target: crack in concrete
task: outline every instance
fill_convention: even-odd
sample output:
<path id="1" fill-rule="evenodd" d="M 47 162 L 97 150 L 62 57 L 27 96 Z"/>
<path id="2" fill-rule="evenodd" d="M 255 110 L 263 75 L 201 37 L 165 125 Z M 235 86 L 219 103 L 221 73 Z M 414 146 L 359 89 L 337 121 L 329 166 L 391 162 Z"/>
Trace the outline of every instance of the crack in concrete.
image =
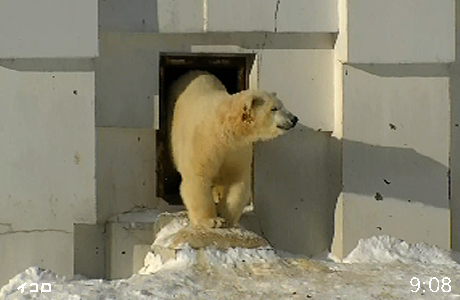
<path id="1" fill-rule="evenodd" d="M 54 232 L 67 234 L 71 234 L 73 233 L 65 230 L 55 229 L 35 229 L 33 230 L 23 230 L 9 231 L 1 233 L 0 232 L 0 236 L 5 235 L 20 233 L 26 233 L 24 234 L 35 233 L 39 233 Z"/>
<path id="2" fill-rule="evenodd" d="M 11 223 L 0 223 L 0 230 L 1 232 L 1 227 L 6 227 L 6 232 L 13 231 L 13 228 Z"/>
<path id="3" fill-rule="evenodd" d="M 278 14 L 281 0 L 277 0 L 274 14 L 274 32 L 276 33 L 278 29 L 278 23 L 277 25 L 278 18 Z"/>

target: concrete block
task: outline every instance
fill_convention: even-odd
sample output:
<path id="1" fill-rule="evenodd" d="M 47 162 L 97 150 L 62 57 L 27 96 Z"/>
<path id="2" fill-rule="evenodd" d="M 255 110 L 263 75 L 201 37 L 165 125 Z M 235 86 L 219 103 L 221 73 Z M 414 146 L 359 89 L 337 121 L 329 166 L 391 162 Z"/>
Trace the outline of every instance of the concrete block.
<path id="1" fill-rule="evenodd" d="M 156 179 L 155 170 L 156 166 L 155 153 L 155 131 L 150 129 L 98 128 L 97 157 L 97 167 L 98 221 L 103 223 L 110 217 L 114 215 L 133 210 L 135 208 L 155 208 L 157 204 L 155 187 L 156 185 Z"/>
<path id="2" fill-rule="evenodd" d="M 452 73 L 451 76 L 451 150 L 450 166 L 451 170 L 451 199 L 450 203 L 451 211 L 452 245 L 453 250 L 460 251 L 460 63 L 458 60 L 451 68 Z"/>
<path id="3" fill-rule="evenodd" d="M 276 13 L 275 26 L 276 32 L 338 32 L 338 27 L 337 0 L 310 0 L 306 1 L 302 0 L 292 0 L 288 1 L 278 1 L 278 9 Z"/>
<path id="4" fill-rule="evenodd" d="M 333 64 L 334 54 L 332 50 L 264 50 L 260 51 L 259 68 L 259 88 L 270 91 L 274 91 L 283 102 L 287 108 L 291 110 L 300 119 L 300 123 L 315 130 L 330 131 L 334 130 L 334 66 Z"/>
<path id="5" fill-rule="evenodd" d="M 98 12 L 96 0 L 82 0 L 78 1 L 66 0 L 45 0 L 39 1 L 17 0 L 0 0 L 0 58 L 26 58 L 49 57 L 96 57 L 98 53 L 98 29 L 97 18 Z"/>
<path id="6" fill-rule="evenodd" d="M 244 212 L 241 217 L 239 223 L 242 227 L 259 235 L 262 236 L 262 232 L 260 226 L 259 218 L 258 217 L 253 210 L 252 211 Z"/>
<path id="7" fill-rule="evenodd" d="M 0 234 L 0 286 L 7 284 L 8 280 L 31 266 L 37 266 L 43 268 L 49 269 L 60 275 L 69 276 L 73 276 L 73 232 L 59 229 L 51 229 L 47 230 L 18 231 Z"/>
<path id="8" fill-rule="evenodd" d="M 139 270 L 143 268 L 144 266 L 144 261 L 146 256 L 149 252 L 151 249 L 151 245 L 134 245 L 133 254 L 133 259 L 132 274 L 137 274 Z"/>
<path id="9" fill-rule="evenodd" d="M 158 95 L 158 50 L 149 49 L 138 45 L 134 47 L 130 42 L 135 42 L 132 40 L 128 41 L 117 39 L 107 40 L 101 37 L 101 57 L 96 60 L 96 83 L 97 87 L 96 96 L 96 125 L 99 127 L 128 127 L 153 128 L 154 105 L 153 101 L 154 95 Z M 127 43 L 132 46 L 126 47 L 118 47 L 123 43 Z"/>
<path id="10" fill-rule="evenodd" d="M 344 139 L 385 147 L 411 148 L 422 155 L 432 159 L 447 167 L 449 154 L 449 113 L 450 109 L 449 86 L 450 82 L 447 65 L 363 65 L 355 67 L 349 66 L 343 66 L 344 78 L 343 106 L 344 122 Z"/>
<path id="11" fill-rule="evenodd" d="M 133 267 L 142 264 L 138 260 L 140 259 L 139 252 L 142 249 L 151 245 L 153 241 L 152 227 L 153 223 L 107 223 L 107 241 L 106 268 L 106 279 L 117 279 L 130 277 L 133 273 Z M 141 245 L 143 248 L 135 247 Z M 135 262 L 134 257 L 137 261 Z"/>
<path id="12" fill-rule="evenodd" d="M 338 8 L 337 12 L 338 16 L 338 24 L 339 30 L 334 45 L 335 49 L 335 53 L 336 59 L 340 62 L 344 62 L 344 63 L 348 61 L 348 30 L 349 32 L 348 23 L 348 0 L 337 0 Z"/>
<path id="13" fill-rule="evenodd" d="M 0 211 L 8 213 L 0 213 L 0 223 L 11 224 L 14 230 L 31 230 L 57 228 L 73 231 L 73 223 L 94 223 L 96 219 L 95 178 L 94 82 L 94 71 L 46 71 L 48 65 L 33 61 L 0 61 L 0 81 L 3 87 L 0 96 L 0 137 L 3 155 L 0 159 L 0 169 L 7 172 L 1 172 Z"/>
<path id="14" fill-rule="evenodd" d="M 343 234 L 342 257 L 346 257 L 357 245 L 359 239 L 364 238 L 381 235 L 388 235 L 403 239 L 409 243 L 418 243 L 422 242 L 440 247 L 446 249 L 450 249 L 450 213 L 448 208 L 444 207 L 440 207 L 428 206 L 415 200 L 409 202 L 382 194 L 383 200 L 378 201 L 372 196 L 364 194 L 343 193 L 343 212 L 344 216 L 342 226 Z M 444 200 L 441 195 L 439 199 Z"/>
<path id="15" fill-rule="evenodd" d="M 385 234 L 401 238 L 411 243 L 424 242 L 446 248 L 450 247 L 450 219 L 448 187 L 449 179 L 450 122 L 449 118 L 450 110 L 449 79 L 446 65 L 377 65 L 367 66 L 363 65 L 359 67 L 344 66 L 343 124 L 343 164 L 342 227 L 339 231 L 343 230 L 343 257 L 356 246 L 358 239 L 380 234 Z"/>
<path id="16" fill-rule="evenodd" d="M 104 32 L 128 32 L 145 33 L 149 32 L 174 33 L 197 32 L 203 32 L 204 20 L 204 8 L 203 0 L 190 0 L 186 1 L 176 0 L 136 0 L 127 2 L 122 0 L 108 0 L 104 1 L 99 1 L 99 22 L 100 30 Z"/>
<path id="17" fill-rule="evenodd" d="M 460 252 L 460 59 L 460 31 L 460 5 L 456 4 L 456 55 L 457 59 L 449 68 L 450 77 L 451 113 L 451 155 L 450 159 L 451 177 L 451 182 L 450 186 L 451 190 L 451 198 L 450 202 L 451 212 L 452 249 Z"/>
<path id="18" fill-rule="evenodd" d="M 437 1 L 427 0 L 348 0 L 348 28 L 340 28 L 347 31 L 348 39 L 348 56 L 345 62 L 356 63 L 448 63 L 455 60 L 455 0 L 441 0 Z"/>
<path id="19" fill-rule="evenodd" d="M 330 133 L 316 131 L 300 124 L 290 132 L 271 141 L 256 144 L 254 151 L 254 202 L 255 212 L 260 223 L 260 228 L 263 235 L 274 248 L 294 253 L 309 255 L 318 254 L 328 249 L 331 245 L 334 232 L 334 211 L 337 199 L 341 189 L 340 172 L 340 141 L 330 136 Z"/>
<path id="20" fill-rule="evenodd" d="M 222 0 L 213 0 L 211 1 L 207 1 L 207 31 L 212 32 L 242 32 L 261 31 L 274 32 L 275 28 L 275 13 L 277 5 L 277 0 L 251 0 L 253 1 L 237 0 L 230 1 Z"/>
<path id="21" fill-rule="evenodd" d="M 76 224 L 74 232 L 74 270 L 75 274 L 79 274 L 89 278 L 105 278 L 105 254 L 106 238 L 104 225 L 100 224 L 95 225 L 83 224 Z"/>
<path id="22" fill-rule="evenodd" d="M 203 32 L 204 28 L 204 0 L 190 0 L 186 1 L 178 0 L 161 0 L 157 2 L 158 4 L 158 24 L 160 32 L 169 33 L 198 32 Z"/>
<path id="23" fill-rule="evenodd" d="M 104 1 L 99 1 L 99 30 L 106 32 L 158 32 L 159 28 L 158 1 L 144 0 L 133 0 L 129 1 L 119 0 L 106 0 Z"/>
<path id="24" fill-rule="evenodd" d="M 337 21 L 337 4 L 336 0 L 322 1 L 324 0 L 311 0 L 307 1 L 297 0 L 286 1 L 266 0 L 258 0 L 248 1 L 240 0 L 234 1 L 214 0 L 206 2 L 207 20 L 207 31 L 216 32 L 251 32 L 255 31 L 274 32 L 337 32 L 338 28 Z"/>

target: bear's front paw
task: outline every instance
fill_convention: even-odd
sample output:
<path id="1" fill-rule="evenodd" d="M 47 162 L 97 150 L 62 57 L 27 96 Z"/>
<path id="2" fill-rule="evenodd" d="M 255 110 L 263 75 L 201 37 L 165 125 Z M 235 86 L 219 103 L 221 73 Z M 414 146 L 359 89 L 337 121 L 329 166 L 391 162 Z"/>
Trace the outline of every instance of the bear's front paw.
<path id="1" fill-rule="evenodd" d="M 224 218 L 216 217 L 214 218 L 202 219 L 196 222 L 193 222 L 193 225 L 198 227 L 211 228 L 221 228 L 228 227 L 228 225 L 225 219 Z"/>

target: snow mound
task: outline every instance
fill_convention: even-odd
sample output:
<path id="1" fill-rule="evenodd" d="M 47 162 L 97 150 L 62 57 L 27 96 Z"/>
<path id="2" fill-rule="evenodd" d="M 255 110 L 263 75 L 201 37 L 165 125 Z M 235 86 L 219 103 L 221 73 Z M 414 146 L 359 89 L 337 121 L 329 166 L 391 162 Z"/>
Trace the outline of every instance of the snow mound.
<path id="1" fill-rule="evenodd" d="M 184 212 L 173 214 L 163 214 L 159 216 L 164 220 L 157 222 L 161 228 L 157 235 L 151 248 L 160 247 L 175 249 L 180 249 L 188 244 L 192 248 L 197 249 L 211 247 L 213 246 L 220 249 L 235 248 L 256 248 L 265 247 L 269 245 L 267 241 L 253 232 L 245 229 L 241 226 L 230 228 L 215 228 L 211 229 L 203 228 L 196 228 L 189 226 L 188 217 Z"/>
<path id="2" fill-rule="evenodd" d="M 185 246 L 176 252 L 176 257 L 167 261 L 163 261 L 161 255 L 150 252 L 146 255 L 144 262 L 144 267 L 140 269 L 138 273 L 144 275 L 156 273 L 161 270 L 182 269 L 199 264 L 220 269 L 238 269 L 245 265 L 275 263 L 281 259 L 272 248 L 259 248 L 255 249 L 239 248 L 231 248 L 224 250 L 213 248 L 207 248 L 196 250 L 188 246 Z"/>
<path id="3" fill-rule="evenodd" d="M 412 263 L 432 264 L 441 265 L 458 265 L 456 259 L 458 258 L 456 253 L 441 249 L 435 246 L 431 246 L 423 243 L 410 244 L 402 240 L 390 236 L 382 235 L 364 239 L 360 239 L 357 246 L 343 261 L 345 263 L 385 263 L 400 262 L 409 264 Z"/>
<path id="4" fill-rule="evenodd" d="M 0 290 L 0 299 L 6 299 L 6 296 L 16 292 L 17 288 L 26 283 L 28 288 L 31 283 L 36 283 L 40 285 L 42 283 L 52 283 L 60 281 L 66 281 L 65 277 L 61 277 L 49 270 L 44 269 L 37 267 L 30 267 L 17 275 L 8 281 L 10 282 L 4 286 Z"/>
<path id="5" fill-rule="evenodd" d="M 159 232 L 156 235 L 153 245 L 164 247 L 171 247 L 173 244 L 173 237 L 182 229 L 189 225 L 188 219 L 185 214 L 178 214 L 176 215 L 168 213 L 163 213 L 159 216 L 162 217 L 173 218 L 167 224 L 163 226 Z"/>
<path id="6" fill-rule="evenodd" d="M 146 256 L 144 262 L 144 266 L 139 272 L 139 274 L 152 274 L 164 269 L 178 269 L 187 267 L 198 264 L 204 264 L 208 266 L 219 268 L 225 268 L 232 267 L 237 268 L 242 264 L 248 264 L 274 262 L 280 259 L 273 248 L 269 246 L 254 248 L 229 247 L 226 249 L 221 249 L 218 244 L 210 246 L 202 247 L 198 250 L 186 243 L 177 245 L 175 240 L 182 233 L 187 233 L 188 219 L 183 215 L 175 215 L 175 217 L 165 225 L 157 234 L 152 246 L 153 251 L 150 251 Z M 218 234 L 211 236 L 219 240 L 231 240 L 232 237 L 237 235 L 243 239 L 251 240 L 259 236 L 242 228 L 232 228 L 230 229 L 213 229 L 212 232 Z M 170 253 L 173 251 L 174 255 L 167 260 L 160 252 L 164 249 Z"/>
<path id="7" fill-rule="evenodd" d="M 7 285 L 0 289 L 0 299 L 11 300 L 103 300 L 190 299 L 205 300 L 214 299 L 237 300 L 263 299 L 268 300 L 291 299 L 319 299 L 368 300 L 382 299 L 447 300 L 460 299 L 460 287 L 454 283 L 460 282 L 460 272 L 449 252 L 422 244 L 409 244 L 401 240 L 387 236 L 380 236 L 359 241 L 358 247 L 347 257 L 345 264 L 329 261 L 327 253 L 323 253 L 324 260 L 312 260 L 269 248 L 252 249 L 234 248 L 223 250 L 208 247 L 196 250 L 187 245 L 180 249 L 171 249 L 175 255 L 163 263 L 159 254 L 149 253 L 145 259 L 146 265 L 141 275 L 134 275 L 127 279 L 107 281 L 103 280 L 75 279 L 70 280 L 43 269 L 32 267 L 14 277 Z M 439 279 L 441 288 L 438 293 L 430 291 L 434 286 L 420 286 L 419 293 L 411 292 L 416 289 L 410 282 L 415 275 L 422 282 L 429 282 L 433 278 Z M 30 283 L 52 283 L 52 293 L 30 293 Z M 25 283 L 29 283 L 23 294 L 17 287 Z M 354 262 L 375 262 L 375 264 L 351 264 Z M 398 263 L 386 264 L 395 261 L 408 262 L 412 265 Z M 449 284 L 445 283 L 445 278 L 449 278 Z M 449 266 L 444 263 L 455 264 L 455 266 Z"/>

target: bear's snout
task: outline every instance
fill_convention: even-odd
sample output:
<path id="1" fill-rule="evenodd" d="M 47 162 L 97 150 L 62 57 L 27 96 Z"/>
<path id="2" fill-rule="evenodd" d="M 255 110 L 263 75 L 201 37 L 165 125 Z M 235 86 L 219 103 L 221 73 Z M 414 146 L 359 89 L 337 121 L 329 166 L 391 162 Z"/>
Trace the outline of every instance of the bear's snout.
<path id="1" fill-rule="evenodd" d="M 288 118 L 285 118 L 283 123 L 277 126 L 279 128 L 284 130 L 288 130 L 291 129 L 296 126 L 296 125 L 299 120 L 298 118 L 290 113 L 289 113 L 287 117 Z"/>

